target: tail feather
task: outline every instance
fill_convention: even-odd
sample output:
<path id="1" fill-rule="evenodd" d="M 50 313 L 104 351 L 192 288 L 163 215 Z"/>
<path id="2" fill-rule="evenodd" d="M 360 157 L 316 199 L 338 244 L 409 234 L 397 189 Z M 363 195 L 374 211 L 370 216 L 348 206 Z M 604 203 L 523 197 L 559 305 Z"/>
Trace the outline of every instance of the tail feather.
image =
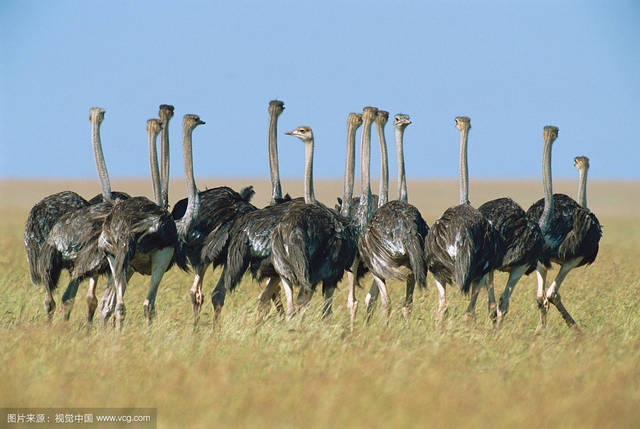
<path id="1" fill-rule="evenodd" d="M 127 280 L 127 268 L 135 253 L 136 245 L 136 241 L 134 237 L 130 237 L 128 240 L 124 240 L 118 243 L 118 248 L 115 254 L 114 269 L 114 281 L 118 284 L 126 284 Z"/>
<path id="2" fill-rule="evenodd" d="M 206 241 L 207 245 L 203 248 L 201 258 L 203 260 L 216 261 L 227 247 L 230 235 L 229 233 L 233 223 L 229 221 L 222 224 L 209 234 Z"/>
<path id="3" fill-rule="evenodd" d="M 232 237 L 227 252 L 227 257 L 226 270 L 224 274 L 224 284 L 227 291 L 233 291 L 240 282 L 243 275 L 246 271 L 249 265 L 250 259 L 250 254 L 249 241 L 245 234 L 240 233 Z"/>
<path id="4" fill-rule="evenodd" d="M 48 285 L 49 289 L 53 291 L 57 286 L 63 266 L 62 255 L 55 246 L 45 243 L 40 250 L 40 254 L 37 260 L 37 276 L 42 284 Z"/>
<path id="5" fill-rule="evenodd" d="M 289 257 L 297 279 L 297 283 L 301 288 L 307 292 L 312 291 L 313 284 L 311 284 L 309 272 L 309 256 L 307 250 L 305 235 L 303 231 L 297 229 L 290 235 L 289 252 Z"/>
<path id="6" fill-rule="evenodd" d="M 246 187 L 241 189 L 239 193 L 242 199 L 248 203 L 250 202 L 255 193 L 254 189 L 252 185 Z"/>
<path id="7" fill-rule="evenodd" d="M 190 270 L 188 265 L 186 248 L 186 244 L 183 240 L 179 239 L 176 241 L 176 245 L 173 257 L 174 261 L 179 268 L 185 272 L 189 272 Z"/>
<path id="8" fill-rule="evenodd" d="M 296 285 L 299 285 L 305 292 L 312 291 L 312 285 L 309 276 L 309 265 L 305 235 L 301 229 L 297 228 L 295 230 L 288 232 L 286 238 L 287 244 L 285 249 L 284 241 L 280 230 L 276 227 L 272 241 L 272 252 L 274 265 L 281 276 Z"/>
<path id="9" fill-rule="evenodd" d="M 42 278 L 38 271 L 38 262 L 40 259 L 40 247 L 35 244 L 37 243 L 29 243 L 26 247 L 26 251 L 29 268 L 30 277 L 33 284 L 38 285 L 43 283 Z"/>
<path id="10" fill-rule="evenodd" d="M 407 234 L 404 244 L 408 255 L 410 264 L 414 275 L 415 280 L 419 287 L 426 288 L 426 264 L 420 236 L 416 234 Z"/>
<path id="11" fill-rule="evenodd" d="M 471 269 L 471 262 L 473 251 L 473 241 L 466 230 L 462 235 L 462 239 L 456 244 L 457 250 L 456 256 L 454 262 L 454 274 L 455 280 L 459 287 L 462 293 L 466 294 L 469 293 L 472 280 Z"/>

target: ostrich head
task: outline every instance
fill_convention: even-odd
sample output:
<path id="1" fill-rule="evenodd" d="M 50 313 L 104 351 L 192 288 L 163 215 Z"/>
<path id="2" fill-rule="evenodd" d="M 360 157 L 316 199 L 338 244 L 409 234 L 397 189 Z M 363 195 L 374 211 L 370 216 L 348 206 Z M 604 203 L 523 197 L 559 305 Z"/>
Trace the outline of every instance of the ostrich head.
<path id="1" fill-rule="evenodd" d="M 348 116 L 348 124 L 356 128 L 362 125 L 363 119 L 362 114 L 358 113 L 350 113 Z"/>
<path id="2" fill-rule="evenodd" d="M 403 114 L 396 114 L 394 118 L 394 127 L 403 129 L 407 127 L 408 125 L 412 123 L 410 119 L 409 115 Z"/>
<path id="3" fill-rule="evenodd" d="M 285 133 L 286 135 L 290 135 L 298 138 L 305 143 L 310 143 L 313 139 L 313 133 L 311 127 L 307 126 L 300 126 L 293 130 Z"/>
<path id="4" fill-rule="evenodd" d="M 558 136 L 559 128 L 555 126 L 545 126 L 543 130 L 543 138 L 546 140 L 548 138 L 553 142 L 557 137 Z"/>
<path id="5" fill-rule="evenodd" d="M 279 100 L 271 100 L 269 103 L 269 114 L 273 116 L 278 116 L 283 112 L 285 108 L 284 106 L 284 102 Z"/>
<path id="6" fill-rule="evenodd" d="M 376 123 L 382 126 L 386 125 L 387 122 L 389 117 L 389 113 L 387 111 L 379 110 L 378 109 L 376 116 L 376 120 L 375 118 Z"/>
<path id="7" fill-rule="evenodd" d="M 368 106 L 363 108 L 363 121 L 367 121 L 371 124 L 375 119 L 378 111 L 379 110 L 375 107 Z"/>
<path id="8" fill-rule="evenodd" d="M 192 130 L 199 125 L 203 125 L 207 122 L 202 121 L 198 115 L 192 114 L 185 114 L 183 120 L 183 126 L 188 129 Z"/>
<path id="9" fill-rule="evenodd" d="M 99 124 L 103 121 L 105 112 L 106 111 L 102 108 L 98 107 L 94 107 L 90 109 L 90 114 L 89 119 L 90 121 L 97 120 L 98 124 Z"/>
<path id="10" fill-rule="evenodd" d="M 147 132 L 152 133 L 154 134 L 152 135 L 157 135 L 162 129 L 162 122 L 158 119 L 149 119 L 147 122 L 146 128 Z"/>
<path id="11" fill-rule="evenodd" d="M 159 114 L 158 114 L 161 120 L 168 120 L 172 118 L 174 114 L 174 106 L 165 104 L 161 104 L 159 107 Z"/>
<path id="12" fill-rule="evenodd" d="M 585 156 L 578 156 L 574 158 L 574 167 L 579 170 L 587 170 L 589 167 L 589 158 Z"/>
<path id="13" fill-rule="evenodd" d="M 459 129 L 457 130 L 461 131 L 465 130 L 468 131 L 471 127 L 470 122 L 470 118 L 465 116 L 459 116 L 455 118 L 456 127 Z"/>

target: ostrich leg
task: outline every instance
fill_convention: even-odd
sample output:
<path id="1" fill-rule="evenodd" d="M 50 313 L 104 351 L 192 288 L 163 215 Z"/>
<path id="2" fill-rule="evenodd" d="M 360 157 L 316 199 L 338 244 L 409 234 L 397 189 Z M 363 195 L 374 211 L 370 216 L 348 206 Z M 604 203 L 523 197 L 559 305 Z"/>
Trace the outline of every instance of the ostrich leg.
<path id="1" fill-rule="evenodd" d="M 565 262 L 561 267 L 557 275 L 551 285 L 546 292 L 547 304 L 547 308 L 550 301 L 558 309 L 569 328 L 577 328 L 577 324 L 563 305 L 558 291 L 567 274 L 582 261 L 582 257 L 577 257 Z"/>

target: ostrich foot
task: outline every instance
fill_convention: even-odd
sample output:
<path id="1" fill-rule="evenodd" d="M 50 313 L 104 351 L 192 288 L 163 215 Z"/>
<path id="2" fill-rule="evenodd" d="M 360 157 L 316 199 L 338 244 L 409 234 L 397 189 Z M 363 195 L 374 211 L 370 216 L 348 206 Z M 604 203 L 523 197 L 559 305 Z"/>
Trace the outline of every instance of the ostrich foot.
<path id="1" fill-rule="evenodd" d="M 579 327 L 575 321 L 569 313 L 564 306 L 558 293 L 554 293 L 548 298 L 548 302 L 552 303 L 558 310 L 561 314 L 565 322 L 569 328 L 574 328 L 578 331 L 580 331 Z"/>
<path id="2" fill-rule="evenodd" d="M 71 312 L 73 308 L 74 300 L 72 299 L 67 301 L 63 301 L 62 305 L 63 309 L 63 320 L 65 321 L 69 321 Z"/>
<path id="3" fill-rule="evenodd" d="M 357 310 L 358 305 L 358 301 L 354 301 L 348 306 L 350 313 L 350 332 L 353 333 L 354 329 L 355 318 Z"/>
<path id="4" fill-rule="evenodd" d="M 448 307 L 443 307 L 436 312 L 436 316 L 435 318 L 437 326 L 438 324 L 439 326 L 448 315 Z"/>
<path id="5" fill-rule="evenodd" d="M 412 311 L 412 307 L 410 306 L 403 306 L 401 310 L 403 317 L 407 323 L 408 322 L 409 322 Z"/>
<path id="6" fill-rule="evenodd" d="M 193 314 L 194 316 L 194 323 L 197 323 L 201 309 L 204 300 L 204 296 L 200 290 L 191 290 L 190 293 Z"/>
<path id="7" fill-rule="evenodd" d="M 536 332 L 540 332 L 546 328 L 547 316 L 548 306 L 548 302 L 545 297 L 538 297 L 537 299 L 539 314 L 539 323 Z"/>
<path id="8" fill-rule="evenodd" d="M 115 320 L 116 328 L 118 332 L 122 332 L 124 322 L 126 314 L 126 309 L 124 304 L 122 303 L 116 305 L 115 312 Z"/>
<path id="9" fill-rule="evenodd" d="M 465 312 L 463 316 L 463 322 L 466 324 L 470 324 L 474 322 L 475 320 L 475 313 L 469 312 Z"/>
<path id="10" fill-rule="evenodd" d="M 51 300 L 45 300 L 44 307 L 45 305 L 45 311 L 47 314 L 48 323 L 52 322 L 56 307 L 55 300 L 54 302 L 52 298 Z"/>
<path id="11" fill-rule="evenodd" d="M 148 327 L 149 325 L 150 327 L 155 316 L 155 306 L 152 304 L 147 300 L 144 301 L 143 308 L 144 312 Z"/>
<path id="12" fill-rule="evenodd" d="M 492 322 L 494 325 L 495 326 L 497 322 L 497 318 L 498 308 L 495 302 L 489 304 L 489 317 Z"/>
<path id="13" fill-rule="evenodd" d="M 94 296 L 87 296 L 86 300 L 87 306 L 87 321 L 90 325 L 92 323 L 95 313 L 96 310 L 98 306 L 98 301 L 96 297 Z"/>

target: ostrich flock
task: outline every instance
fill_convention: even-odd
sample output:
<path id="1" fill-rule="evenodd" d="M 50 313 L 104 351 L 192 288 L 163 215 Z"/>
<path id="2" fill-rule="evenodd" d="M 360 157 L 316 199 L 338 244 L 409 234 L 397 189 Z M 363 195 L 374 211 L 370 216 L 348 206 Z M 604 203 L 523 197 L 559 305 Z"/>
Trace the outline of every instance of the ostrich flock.
<path id="1" fill-rule="evenodd" d="M 268 151 L 272 190 L 270 204 L 260 209 L 250 203 L 254 192 L 251 186 L 238 191 L 223 186 L 199 192 L 193 173 L 192 136 L 195 128 L 206 123 L 195 114 L 185 114 L 182 123 L 182 146 L 187 195 L 169 210 L 169 123 L 174 113 L 173 105 L 159 105 L 159 118 L 147 120 L 149 156 L 154 200 L 112 190 L 101 145 L 100 130 L 106 110 L 96 107 L 90 110 L 91 140 L 102 192 L 88 201 L 73 191 L 64 191 L 45 197 L 32 208 L 27 219 L 24 236 L 31 281 L 45 288 L 45 310 L 51 322 L 56 306 L 53 296 L 63 269 L 69 271 L 69 282 L 62 298 L 63 318 L 68 321 L 80 283 L 88 278 L 87 319 L 91 323 L 97 310 L 101 321 L 114 320 L 118 330 L 123 328 L 126 313 L 124 297 L 129 279 L 135 272 L 151 276 L 143 310 L 149 324 L 155 315 L 155 299 L 164 274 L 174 265 L 195 275 L 189 293 L 195 325 L 198 321 L 204 299 L 202 284 L 208 267 L 224 267 L 211 296 L 215 322 L 221 313 L 227 292 L 235 290 L 247 270 L 260 282 L 265 281 L 257 301 L 257 317 L 262 321 L 273 305 L 287 321 L 306 308 L 318 284 L 322 284 L 322 318 L 330 317 L 335 289 L 346 272 L 348 285 L 347 306 L 353 331 L 358 305 L 356 294 L 359 279 L 369 271 L 374 279 L 365 299 L 367 322 L 379 297 L 385 316 L 390 316 L 389 280 L 405 281 L 407 290 L 401 314 L 409 319 L 415 285 L 424 288 L 428 271 L 433 275 L 439 296 L 436 319 L 440 323 L 447 312 L 446 285 L 456 283 L 462 293 L 470 295 L 464 318 L 472 318 L 480 288 L 487 290 L 489 315 L 495 326 L 500 327 L 509 309 L 509 300 L 518 281 L 524 274 L 537 273 L 537 303 L 540 327 L 544 327 L 550 305 L 555 306 L 569 327 L 578 327 L 561 300 L 559 289 L 567 274 L 574 268 L 594 262 L 602 233 L 599 221 L 587 207 L 586 186 L 589 159 L 583 156 L 574 158 L 579 175 L 578 201 L 552 191 L 551 150 L 559 132 L 556 126 L 543 127 L 542 176 L 544 195 L 526 211 L 508 196 L 473 207 L 468 199 L 467 147 L 471 119 L 460 116 L 454 122 L 460 133 L 460 204 L 447 209 L 429 228 L 418 209 L 408 202 L 403 149 L 404 131 L 411 122 L 408 115 L 398 114 L 393 118 L 398 171 L 398 199 L 388 201 L 388 158 L 384 129 L 390 114 L 371 106 L 347 116 L 346 157 L 343 194 L 334 209 L 316 200 L 313 179 L 314 136 L 311 127 L 301 126 L 284 134 L 298 138 L 305 147 L 304 196 L 295 198 L 282 194 L 278 164 L 277 123 L 285 103 L 276 99 L 269 103 Z M 372 194 L 370 183 L 370 155 L 372 127 L 375 123 L 381 154 L 379 195 Z M 361 178 L 359 198 L 353 196 L 355 168 L 356 131 L 361 127 Z M 498 303 L 494 295 L 493 276 L 495 269 L 510 274 Z M 547 288 L 546 274 L 553 261 L 560 265 L 559 273 Z M 109 280 L 99 303 L 96 294 L 98 278 L 104 274 Z M 156 145 L 160 134 L 160 165 Z"/>

